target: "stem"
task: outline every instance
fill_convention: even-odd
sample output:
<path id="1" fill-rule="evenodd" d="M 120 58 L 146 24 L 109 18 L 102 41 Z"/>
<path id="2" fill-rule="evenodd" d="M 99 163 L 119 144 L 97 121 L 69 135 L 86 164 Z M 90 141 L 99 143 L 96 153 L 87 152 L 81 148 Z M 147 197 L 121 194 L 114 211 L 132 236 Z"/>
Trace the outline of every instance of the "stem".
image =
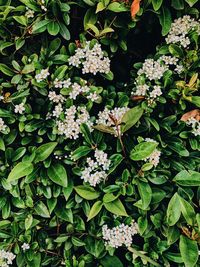
<path id="1" fill-rule="evenodd" d="M 138 256 L 152 264 L 152 265 L 157 267 L 161 267 L 160 263 L 159 265 L 158 263 L 147 256 L 143 254 L 135 249 L 131 247 L 128 247 L 128 250 L 134 254 Z"/>

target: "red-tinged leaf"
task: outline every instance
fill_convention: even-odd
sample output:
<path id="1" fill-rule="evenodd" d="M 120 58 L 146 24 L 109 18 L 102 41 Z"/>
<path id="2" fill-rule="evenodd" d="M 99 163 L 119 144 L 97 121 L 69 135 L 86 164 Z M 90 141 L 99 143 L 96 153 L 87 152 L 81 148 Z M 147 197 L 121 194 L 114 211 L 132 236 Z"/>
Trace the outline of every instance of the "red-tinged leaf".
<path id="1" fill-rule="evenodd" d="M 141 0 L 134 0 L 131 6 L 131 17 L 134 18 L 135 18 L 136 15 L 140 9 L 140 4 Z"/>

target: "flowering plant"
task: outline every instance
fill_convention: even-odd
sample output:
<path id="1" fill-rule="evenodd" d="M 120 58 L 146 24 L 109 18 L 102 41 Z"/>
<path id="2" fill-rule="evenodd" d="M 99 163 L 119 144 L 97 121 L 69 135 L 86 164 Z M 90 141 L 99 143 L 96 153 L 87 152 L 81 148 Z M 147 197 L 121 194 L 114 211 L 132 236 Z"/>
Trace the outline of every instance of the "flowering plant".
<path id="1" fill-rule="evenodd" d="M 38 267 L 43 266 L 87 267 L 176 266 L 194 267 L 199 265 L 200 222 L 199 203 L 200 174 L 199 145 L 200 137 L 199 56 L 199 42 L 200 24 L 196 7 L 196 1 L 141 1 L 137 14 L 131 19 L 130 8 L 133 1 L 96 1 L 86 0 L 61 2 L 51 0 L 40 1 L 24 0 L 16 1 L 2 0 L 0 4 L 1 11 L 0 46 L 0 129 L 0 266 Z M 157 38 L 157 49 L 145 49 L 143 39 L 137 38 L 141 33 L 141 29 L 146 26 L 146 19 L 149 23 L 149 33 Z M 128 35 L 133 35 L 135 44 L 133 49 L 128 42 Z M 156 34 L 153 29 L 158 26 L 157 15 L 163 28 Z M 148 9 L 152 7 L 157 13 L 149 15 Z M 142 54 L 132 51 L 139 46 Z M 171 13 L 177 18 L 171 23 Z M 129 71 L 129 62 L 135 67 Z M 185 12 L 192 15 L 178 16 Z M 173 9 L 181 11 L 176 14 Z M 139 58 L 142 63 L 136 63 Z"/>

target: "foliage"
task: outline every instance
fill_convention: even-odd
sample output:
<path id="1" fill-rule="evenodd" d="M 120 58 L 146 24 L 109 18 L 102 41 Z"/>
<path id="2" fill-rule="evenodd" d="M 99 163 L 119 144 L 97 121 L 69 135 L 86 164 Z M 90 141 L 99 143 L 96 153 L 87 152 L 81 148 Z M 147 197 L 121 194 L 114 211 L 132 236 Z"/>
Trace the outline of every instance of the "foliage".
<path id="1" fill-rule="evenodd" d="M 33 0 L 0 0 L 0 187 L 1 191 L 0 198 L 1 215 L 0 226 L 0 266 L 9 259 L 16 266 L 112 267 L 117 266 L 184 266 L 188 267 L 199 266 L 200 220 L 199 206 L 200 186 L 200 122 L 199 70 L 200 64 L 198 8 L 198 0 L 148 0 L 139 1 L 81 0 L 77 1 Z M 184 38 L 174 39 L 176 23 Z M 11 252 L 17 257 L 12 259 L 12 255 L 4 252 Z M 178 17 L 178 22 L 173 22 Z"/>

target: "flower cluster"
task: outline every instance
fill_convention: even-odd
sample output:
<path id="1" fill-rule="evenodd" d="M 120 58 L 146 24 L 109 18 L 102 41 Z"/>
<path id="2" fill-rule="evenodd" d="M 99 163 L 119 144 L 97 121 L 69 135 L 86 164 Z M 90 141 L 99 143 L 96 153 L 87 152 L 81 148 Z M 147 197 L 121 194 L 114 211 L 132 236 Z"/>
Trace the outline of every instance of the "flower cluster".
<path id="1" fill-rule="evenodd" d="M 1 117 L 0 120 L 0 131 L 5 131 L 6 127 L 7 127 L 3 119 Z"/>
<path id="2" fill-rule="evenodd" d="M 198 21 L 196 21 L 188 15 L 186 15 L 181 18 L 176 19 L 172 24 L 170 31 L 166 39 L 167 44 L 179 44 L 185 48 L 189 46 L 190 44 L 190 40 L 188 36 L 189 32 L 192 30 L 197 30 L 198 34 L 200 34 L 200 22 Z"/>
<path id="3" fill-rule="evenodd" d="M 26 17 L 29 18 L 34 18 L 34 14 L 35 12 L 27 7 L 26 6 L 26 10 L 27 10 L 25 14 Z"/>
<path id="4" fill-rule="evenodd" d="M 81 86 L 81 85 L 75 82 L 75 83 L 72 84 L 71 88 L 71 92 L 69 94 L 69 98 L 75 100 L 77 96 L 81 94 L 86 96 L 86 98 L 92 100 L 90 101 L 94 101 L 98 100 L 99 97 L 96 92 L 91 92 L 91 88 L 90 87 L 86 85 L 86 82 L 85 83 L 85 85 Z"/>
<path id="5" fill-rule="evenodd" d="M 56 94 L 56 92 L 54 91 L 50 91 L 48 95 L 49 100 L 53 102 L 54 103 L 63 103 L 65 99 L 61 94 Z"/>
<path id="6" fill-rule="evenodd" d="M 50 74 L 48 70 L 48 68 L 46 69 L 42 69 L 41 72 L 36 75 L 35 74 L 35 78 L 38 83 L 47 78 Z"/>
<path id="7" fill-rule="evenodd" d="M 123 245 L 127 246 L 127 247 L 131 246 L 132 242 L 132 237 L 138 233 L 138 224 L 133 221 L 130 226 L 124 224 L 120 224 L 120 225 L 115 227 L 111 229 L 109 229 L 107 225 L 103 225 L 102 230 L 103 238 L 105 241 L 106 239 L 105 244 L 111 247 L 117 248 Z"/>
<path id="8" fill-rule="evenodd" d="M 192 133 L 196 136 L 200 136 L 200 122 L 193 117 L 190 117 L 187 121 L 186 123 L 187 125 L 192 127 Z"/>
<path id="9" fill-rule="evenodd" d="M 5 267 L 9 267 L 7 266 L 12 265 L 12 263 L 16 256 L 11 252 L 8 252 L 4 250 L 0 250 L 0 266 Z"/>
<path id="10" fill-rule="evenodd" d="M 14 113 L 15 112 L 16 113 L 23 114 L 23 113 L 25 110 L 24 103 L 19 103 L 21 104 L 15 105 Z"/>
<path id="11" fill-rule="evenodd" d="M 83 74 L 87 73 L 91 73 L 95 75 L 99 72 L 100 73 L 106 73 L 106 74 L 110 72 L 110 59 L 107 57 L 105 57 L 100 44 L 96 43 L 91 49 L 91 42 L 87 40 L 85 47 L 81 48 L 77 48 L 75 52 L 75 55 L 71 56 L 68 61 L 70 65 L 77 67 L 78 67 L 82 64 L 82 72 Z"/>
<path id="12" fill-rule="evenodd" d="M 95 187 L 98 184 L 102 181 L 106 179 L 107 175 L 106 170 L 109 170 L 110 164 L 111 163 L 109 159 L 108 160 L 108 155 L 104 152 L 100 150 L 96 149 L 94 154 L 95 160 L 94 160 L 90 158 L 91 157 L 87 158 L 87 164 L 88 166 L 82 171 L 81 178 L 82 179 L 86 182 L 89 182 L 90 185 Z"/>
<path id="13" fill-rule="evenodd" d="M 116 124 L 119 125 L 120 125 L 122 119 L 124 115 L 129 109 L 130 108 L 124 107 L 118 108 L 116 107 L 112 110 L 108 110 L 110 109 L 106 108 L 102 111 L 100 111 L 98 115 L 98 119 L 96 121 L 97 124 L 108 126 L 113 126 L 114 131 L 115 129 L 115 133 L 117 136 L 117 129 Z M 120 126 L 119 129 L 120 131 Z"/>
<path id="14" fill-rule="evenodd" d="M 23 251 L 29 250 L 30 249 L 30 245 L 27 243 L 23 243 L 23 245 L 21 247 Z"/>
<path id="15" fill-rule="evenodd" d="M 145 162 L 149 162 L 150 163 L 155 167 L 159 164 L 161 153 L 158 149 L 155 149 L 151 154 L 151 155 L 144 159 Z M 150 138 L 146 138 L 145 141 L 148 142 L 152 142 L 157 143 L 156 141 Z"/>
<path id="16" fill-rule="evenodd" d="M 64 80 L 62 81 L 57 78 L 56 78 L 53 83 L 55 88 L 69 88 L 71 84 L 71 79 L 69 78 L 66 80 Z"/>
<path id="17" fill-rule="evenodd" d="M 67 138 L 73 139 L 77 139 L 79 137 L 80 131 L 80 125 L 83 123 L 88 123 L 86 124 L 90 127 L 92 126 L 92 122 L 91 122 L 89 113 L 88 112 L 85 107 L 77 107 L 73 105 L 74 106 L 72 106 L 64 111 L 65 118 L 63 119 L 65 120 L 56 120 L 57 130 L 57 131 L 59 135 L 63 135 Z M 59 107 L 57 106 L 60 110 L 59 109 L 60 114 L 63 110 L 61 106 L 61 104 Z M 57 114 L 54 113 L 54 116 L 58 117 Z"/>

